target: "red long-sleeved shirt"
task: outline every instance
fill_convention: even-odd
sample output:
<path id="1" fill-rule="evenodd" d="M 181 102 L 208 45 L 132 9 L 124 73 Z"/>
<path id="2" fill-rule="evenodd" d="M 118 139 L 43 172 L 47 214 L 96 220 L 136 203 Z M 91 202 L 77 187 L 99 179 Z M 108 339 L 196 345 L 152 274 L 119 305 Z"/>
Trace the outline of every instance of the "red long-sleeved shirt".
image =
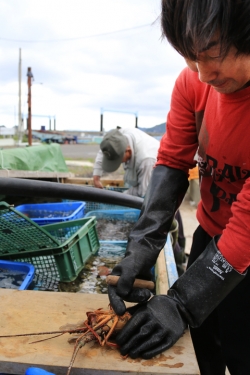
<path id="1" fill-rule="evenodd" d="M 170 110 L 167 117 L 167 131 L 161 141 L 157 164 L 162 164 L 174 168 L 181 169 L 188 174 L 188 170 L 194 167 L 198 163 L 201 179 L 200 183 L 201 199 L 197 209 L 197 218 L 200 224 L 207 232 L 212 237 L 218 234 L 222 234 L 218 244 L 219 249 L 230 264 L 242 273 L 250 264 L 250 115 L 250 87 L 231 94 L 220 94 L 210 86 L 199 81 L 198 74 L 186 68 L 181 73 L 176 81 L 172 96 Z"/>

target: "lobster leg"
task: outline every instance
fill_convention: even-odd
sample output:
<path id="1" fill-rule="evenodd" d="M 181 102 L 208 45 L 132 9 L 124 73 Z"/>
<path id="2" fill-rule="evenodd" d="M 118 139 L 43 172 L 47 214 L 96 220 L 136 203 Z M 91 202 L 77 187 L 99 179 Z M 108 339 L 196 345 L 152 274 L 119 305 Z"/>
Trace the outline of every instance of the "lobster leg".
<path id="1" fill-rule="evenodd" d="M 90 333 L 88 332 L 86 332 L 80 336 L 77 340 L 75 344 L 71 359 L 70 363 L 68 368 L 67 375 L 70 375 L 71 370 L 73 366 L 75 359 L 79 350 L 87 343 L 93 340 L 93 338 L 92 336 L 88 338 L 86 336 L 87 333 Z M 84 336 L 85 336 L 85 338 L 86 339 L 82 340 Z"/>
<path id="2" fill-rule="evenodd" d="M 103 347 L 106 343 L 107 344 L 111 346 L 116 346 L 116 344 L 112 345 L 112 343 L 109 343 L 108 340 L 109 338 L 113 333 L 115 329 L 119 319 L 119 317 L 117 316 L 114 317 L 114 322 L 111 328 L 108 333 L 105 337 L 101 344 Z"/>
<path id="3" fill-rule="evenodd" d="M 95 331 L 102 327 L 107 323 L 113 318 L 116 316 L 113 314 L 111 315 L 109 315 L 104 318 L 100 321 L 93 327 L 92 327 Z"/>

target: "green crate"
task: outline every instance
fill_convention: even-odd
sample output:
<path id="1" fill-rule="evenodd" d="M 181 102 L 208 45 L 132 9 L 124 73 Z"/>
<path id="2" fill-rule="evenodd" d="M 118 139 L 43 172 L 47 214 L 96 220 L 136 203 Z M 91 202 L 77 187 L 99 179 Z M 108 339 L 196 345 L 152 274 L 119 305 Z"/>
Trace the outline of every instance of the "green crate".
<path id="1" fill-rule="evenodd" d="M 57 246 L 45 249 L 37 247 L 35 243 L 33 252 L 28 243 L 29 237 L 21 246 L 21 251 L 17 243 L 11 243 L 9 240 L 9 252 L 4 244 L 4 252 L 0 241 L 0 258 L 8 260 L 20 261 L 30 263 L 34 265 L 38 274 L 42 274 L 53 279 L 57 279 L 64 282 L 69 282 L 74 280 L 79 274 L 84 267 L 85 263 L 92 254 L 96 253 L 100 246 L 98 236 L 96 230 L 96 219 L 93 217 L 52 224 L 40 227 L 21 214 L 16 215 L 15 210 L 10 207 L 6 204 L 2 205 L 3 202 L 0 202 L 0 207 L 5 206 L 5 209 L 0 210 L 0 233 L 2 229 L 1 238 L 11 234 L 13 241 L 19 240 L 12 232 L 19 230 L 19 216 L 30 224 L 27 231 L 33 226 L 38 230 L 33 232 L 33 237 L 40 233 L 40 229 L 48 242 L 51 238 Z M 11 229 L 10 231 L 7 223 L 10 223 L 9 213 L 11 213 L 12 221 L 10 225 Z M 21 231 L 21 235 L 25 238 L 26 231 Z M 1 224 L 6 221 L 3 232 Z M 11 233 L 5 233 L 8 229 Z M 11 250 L 14 245 L 15 251 Z"/>
<path id="2" fill-rule="evenodd" d="M 40 226 L 18 211 L 17 211 L 11 206 L 4 202 L 0 202 L 0 257 L 3 258 L 10 255 L 15 255 L 32 253 L 32 255 L 44 255 L 52 253 L 57 254 L 68 249 L 79 236 L 82 236 L 97 223 L 87 218 L 83 218 L 66 222 L 52 224 Z"/>
<path id="3" fill-rule="evenodd" d="M 17 211 L 11 206 L 4 202 L 0 202 L 0 257 L 4 257 L 13 254 L 25 253 L 37 251 L 41 251 L 53 248 L 57 248 L 61 243 L 55 238 L 54 238 L 37 224 L 30 220 L 29 218 Z"/>
<path id="4" fill-rule="evenodd" d="M 36 274 L 40 274 L 46 277 L 55 280 L 59 280 L 63 282 L 69 282 L 74 281 L 84 267 L 85 264 L 91 255 L 96 253 L 100 246 L 95 226 L 96 220 L 92 220 L 92 227 L 88 229 L 89 223 L 85 218 L 86 226 L 83 225 L 72 241 L 65 241 L 69 244 L 61 246 L 62 253 L 53 254 L 54 250 L 52 248 L 50 254 L 46 253 L 46 255 L 28 254 L 9 255 L 6 259 L 22 262 L 26 262 L 34 265 L 36 270 Z M 57 224 L 49 225 L 46 227 L 53 227 L 57 225 L 59 226 L 67 223 L 59 223 Z M 74 222 L 67 222 L 69 227 Z M 62 228 L 57 228 L 56 230 L 60 232 Z M 52 228 L 53 232 L 56 228 Z M 80 218 L 78 221 L 83 221 Z"/>
<path id="5" fill-rule="evenodd" d="M 44 277 L 64 282 L 70 282 L 75 280 L 84 267 L 86 262 L 91 256 L 97 252 L 100 246 L 96 230 L 94 225 L 85 235 L 76 241 L 66 250 L 60 254 L 42 255 L 24 255 L 26 254 L 12 255 L 8 256 L 7 259 L 16 261 L 29 263 L 34 265 L 36 270 L 36 274 L 42 275 Z M 95 220 L 93 224 L 97 224 Z"/>

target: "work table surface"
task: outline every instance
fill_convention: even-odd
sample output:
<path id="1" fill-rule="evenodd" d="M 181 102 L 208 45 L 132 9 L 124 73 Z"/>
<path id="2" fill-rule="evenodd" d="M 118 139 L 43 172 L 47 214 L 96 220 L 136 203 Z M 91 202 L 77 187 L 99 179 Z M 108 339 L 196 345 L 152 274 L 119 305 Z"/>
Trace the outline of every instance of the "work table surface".
<path id="1" fill-rule="evenodd" d="M 95 294 L 67 293 L 59 293 L 23 290 L 0 289 L 1 312 L 0 327 L 0 335 L 16 334 L 59 330 L 63 326 L 77 323 L 86 319 L 86 312 L 95 310 L 99 308 L 108 309 L 109 300 L 107 295 Z M 101 347 L 96 343 L 89 343 L 79 350 L 70 375 L 86 374 L 91 375 L 100 375 L 139 374 L 148 375 L 159 374 L 198 375 L 199 371 L 188 330 L 181 339 L 170 349 L 150 360 L 122 358 L 118 350 L 110 347 Z M 58 375 L 66 375 L 72 354 L 74 345 L 68 343 L 69 334 L 65 334 L 59 337 L 44 341 L 30 344 L 31 342 L 50 336 L 32 336 L 9 338 L 0 338 L 0 373 L 19 374 L 24 375 L 27 367 L 39 367 Z"/>

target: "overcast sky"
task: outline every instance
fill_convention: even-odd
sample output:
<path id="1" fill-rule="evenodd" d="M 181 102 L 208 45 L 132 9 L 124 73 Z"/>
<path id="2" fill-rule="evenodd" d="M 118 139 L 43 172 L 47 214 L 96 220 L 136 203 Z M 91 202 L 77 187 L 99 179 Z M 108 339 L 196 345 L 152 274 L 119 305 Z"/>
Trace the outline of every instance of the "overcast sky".
<path id="1" fill-rule="evenodd" d="M 0 125 L 11 127 L 18 124 L 18 73 L 19 49 L 21 49 L 22 65 L 22 112 L 25 122 L 27 117 L 27 68 L 31 67 L 34 78 L 32 86 L 32 129 L 39 129 L 43 125 L 49 128 L 49 117 L 53 128 L 55 117 L 57 130 L 100 130 L 100 113 L 103 108 L 103 129 L 108 130 L 117 126 L 130 127 L 135 126 L 135 117 L 137 113 L 139 127 L 152 127 L 165 121 L 169 106 L 171 92 L 176 78 L 185 65 L 184 61 L 165 40 L 161 40 L 161 33 L 159 17 L 161 0 L 0 0 L 1 7 L 0 18 Z"/>

